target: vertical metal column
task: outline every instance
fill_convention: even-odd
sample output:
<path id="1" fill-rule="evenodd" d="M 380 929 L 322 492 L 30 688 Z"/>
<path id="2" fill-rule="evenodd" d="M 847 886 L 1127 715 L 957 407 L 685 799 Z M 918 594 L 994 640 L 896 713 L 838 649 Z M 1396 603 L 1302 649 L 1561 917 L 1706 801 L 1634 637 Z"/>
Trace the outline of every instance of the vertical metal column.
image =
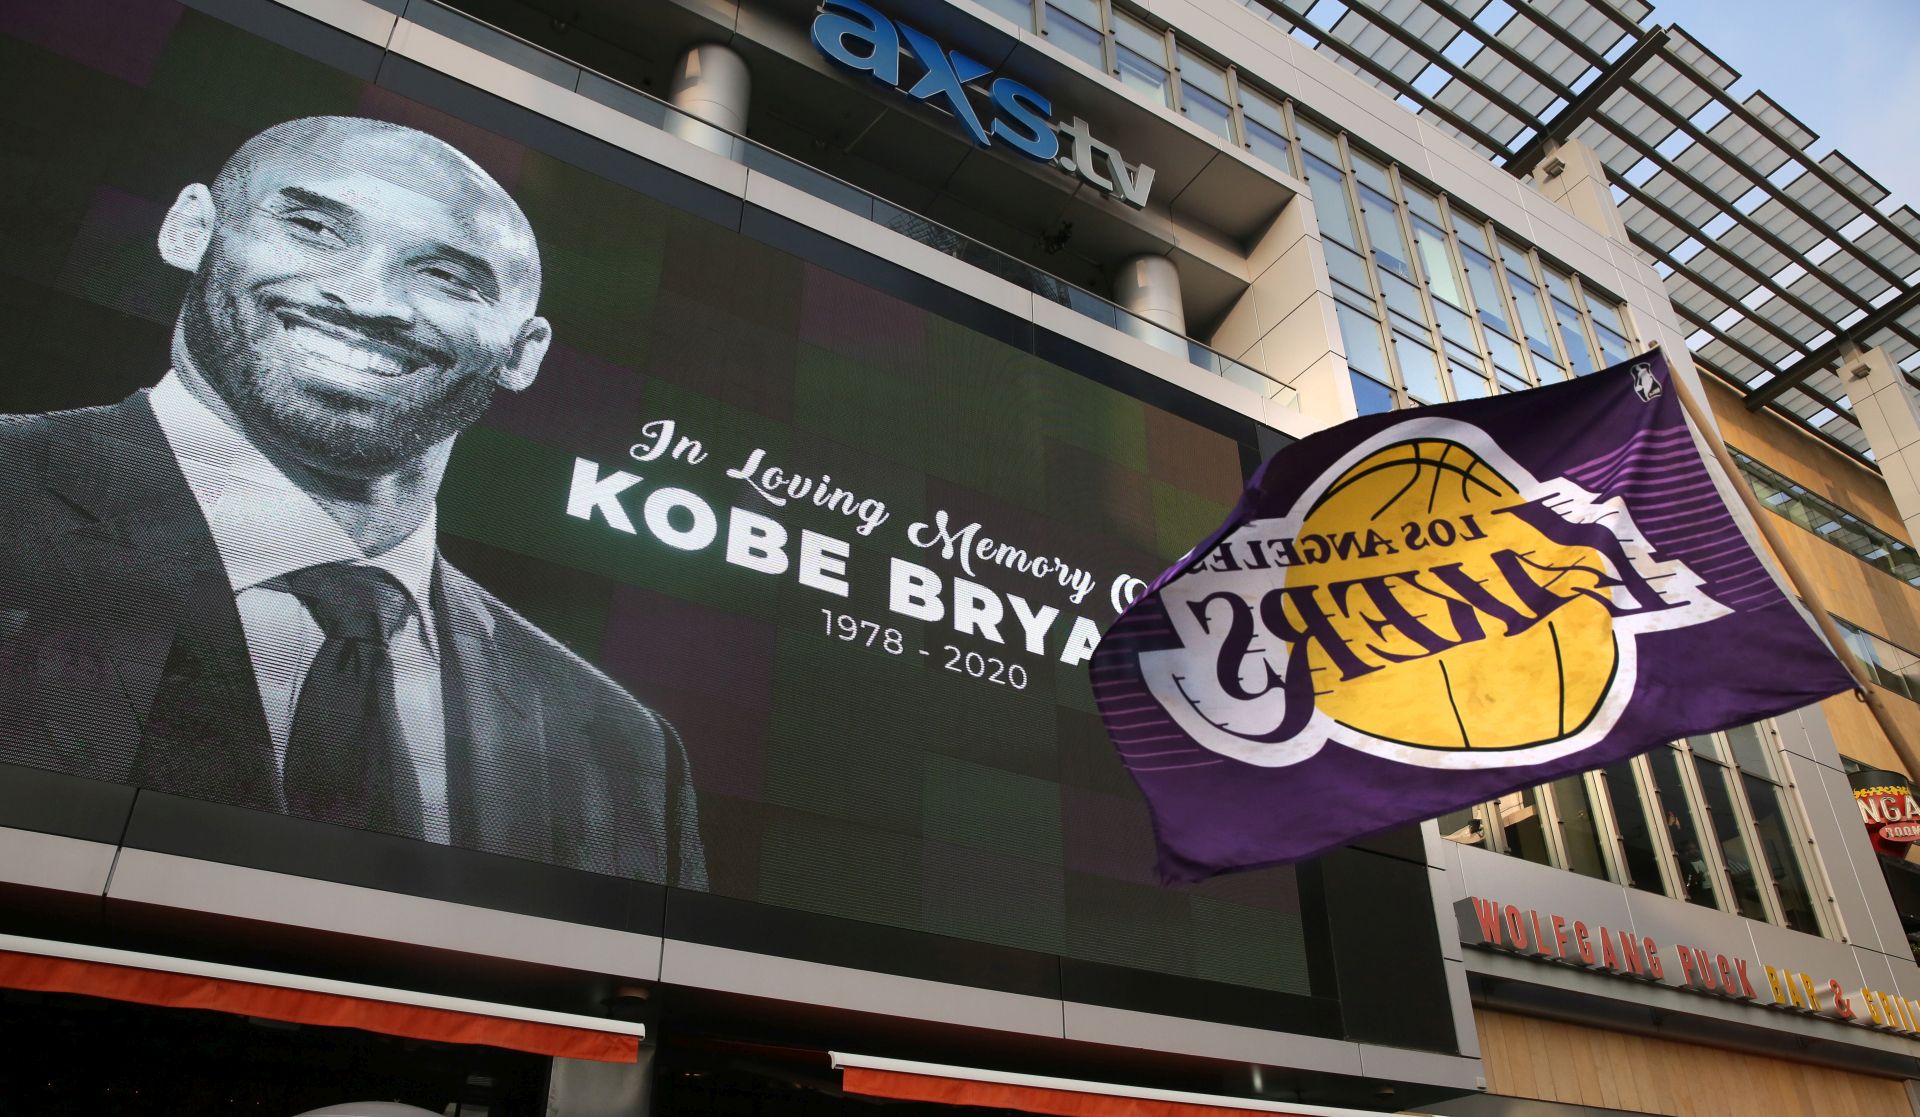
<path id="1" fill-rule="evenodd" d="M 1113 282 L 1114 299 L 1125 309 L 1152 326 L 1130 319 L 1122 323 L 1122 328 L 1163 349 L 1185 357 L 1187 329 L 1177 267 L 1168 257 L 1150 254 L 1134 257 L 1121 266 Z"/>
<path id="2" fill-rule="evenodd" d="M 670 81 L 669 102 L 686 115 L 672 115 L 667 122 L 667 131 L 730 158 L 735 158 L 734 141 L 725 133 L 744 134 L 748 121 L 751 86 L 751 74 L 743 58 L 730 47 L 716 43 L 696 44 L 677 59 Z"/>

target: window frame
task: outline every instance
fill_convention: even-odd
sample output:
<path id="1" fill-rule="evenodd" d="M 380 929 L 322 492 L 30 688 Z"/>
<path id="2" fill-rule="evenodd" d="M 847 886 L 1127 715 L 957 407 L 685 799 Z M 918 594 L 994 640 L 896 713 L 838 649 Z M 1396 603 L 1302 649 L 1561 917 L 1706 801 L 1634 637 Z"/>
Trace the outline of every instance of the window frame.
<path id="1" fill-rule="evenodd" d="M 1768 764 L 1765 772 L 1742 768 L 1726 733 L 1709 734 L 1724 761 L 1683 739 L 1658 745 L 1672 756 L 1686 824 L 1694 826 L 1712 899 L 1688 894 L 1666 815 L 1668 806 L 1652 769 L 1653 749 L 1625 761 L 1634 785 L 1628 789 L 1641 806 L 1660 879 L 1656 882 L 1634 882 L 1613 800 L 1611 775 L 1597 768 L 1578 775 L 1600 833 L 1601 852 L 1608 882 L 1745 918 L 1716 828 L 1718 816 L 1705 791 L 1699 765 L 1715 765 L 1725 778 L 1734 832 L 1744 845 L 1763 913 L 1762 922 L 1790 930 L 1770 854 L 1765 846 L 1743 779 L 1750 776 L 1769 785 L 1780 803 L 1781 818 L 1817 930 L 1808 933 L 1844 941 L 1845 935 L 1829 872 L 1812 840 L 1803 802 L 1785 759 L 1777 725 L 1770 719 L 1754 724 Z M 1534 785 L 1513 795 L 1531 794 L 1541 823 L 1548 867 L 1578 874 L 1569 856 L 1564 811 L 1555 790 L 1556 780 Z M 1521 856 L 1509 844 L 1498 812 L 1502 798 L 1461 808 L 1481 822 L 1483 841 L 1469 844 L 1508 856 Z"/>

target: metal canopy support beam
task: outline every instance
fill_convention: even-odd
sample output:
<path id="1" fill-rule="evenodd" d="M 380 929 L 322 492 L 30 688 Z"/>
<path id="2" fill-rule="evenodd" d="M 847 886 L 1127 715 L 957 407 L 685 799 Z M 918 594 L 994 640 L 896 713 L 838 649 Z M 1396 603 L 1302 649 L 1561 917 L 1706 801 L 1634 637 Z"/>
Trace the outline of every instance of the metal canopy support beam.
<path id="1" fill-rule="evenodd" d="M 1362 0 L 1341 0 L 1348 9 L 1361 15 L 1381 31 L 1404 44 L 1430 64 L 1439 66 L 1454 79 L 1461 82 L 1515 120 L 1523 129 L 1533 126 L 1530 112 L 1480 79 L 1466 72 L 1464 67 L 1453 62 L 1417 35 L 1407 30 L 1399 22 L 1389 20 Z M 1500 50 L 1503 60 L 1514 60 L 1505 52 Z"/>
<path id="2" fill-rule="evenodd" d="M 1504 62 L 1513 66 L 1561 99 L 1571 99 L 1574 95 L 1571 86 L 1557 78 L 1533 61 L 1499 42 L 1496 36 L 1449 4 L 1433 5 L 1435 13 L 1473 37 L 1485 49 L 1491 50 Z M 1596 69 L 1604 69 L 1606 64 L 1603 56 L 1593 50 L 1580 40 L 1527 5 L 1520 5 L 1514 8 L 1532 23 Z M 1395 25 L 1389 24 L 1380 13 L 1368 10 L 1367 14 L 1384 30 L 1391 31 Z M 1349 3 L 1349 9 L 1359 6 Z M 1448 59 L 1443 65 L 1452 65 Z"/>
<path id="3" fill-rule="evenodd" d="M 1799 170 L 1872 219 L 1876 228 L 1907 249 L 1920 253 L 1920 236 L 1901 227 L 1746 104 L 1702 75 L 1679 49 L 1677 28 L 1644 28 L 1608 0 L 1587 0 L 1606 22 L 1593 28 L 1594 41 L 1616 28 L 1631 45 L 1610 64 L 1606 58 L 1623 44 L 1616 40 L 1605 52 L 1536 5 L 1515 3 L 1514 12 L 1588 68 L 1569 82 L 1501 40 L 1509 25 L 1491 29 L 1444 0 L 1418 0 L 1439 21 L 1429 31 L 1469 36 L 1476 50 L 1493 51 L 1494 70 L 1483 76 L 1470 71 L 1470 63 L 1380 12 L 1381 0 L 1347 0 L 1345 5 L 1362 27 L 1380 34 L 1461 86 L 1520 129 L 1535 129 L 1524 144 L 1505 143 L 1470 121 L 1464 106 L 1445 107 L 1362 50 L 1273 0 L 1258 0 L 1323 52 L 1358 70 L 1497 156 L 1506 170 L 1517 176 L 1530 175 L 1556 144 L 1594 124 L 1638 158 L 1645 159 L 1707 206 L 1850 304 L 1827 313 L 1746 258 L 1717 249 L 1712 259 L 1772 293 L 1758 311 L 1639 233 L 1629 233 L 1632 243 L 1793 352 L 1787 370 L 1676 302 L 1681 317 L 1771 380 L 1756 388 L 1743 386 L 1748 407 L 1766 407 L 1791 388 L 1857 427 L 1859 420 L 1838 402 L 1806 386 L 1806 377 L 1836 362 L 1846 343 L 1890 334 L 1920 349 L 1920 329 L 1899 320 L 1920 304 L 1920 290 L 1862 244 L 1848 238 L 1778 182 L 1779 170 L 1767 175 L 1647 87 L 1641 75 L 1653 60 L 1666 64 Z M 1836 246 L 1849 267 L 1894 288 L 1893 300 L 1875 309 L 1851 287 L 1717 191 L 1607 112 L 1608 100 L 1626 92 L 1672 129 L 1731 170 L 1746 193 L 1754 190 Z M 1678 218 L 1676 210 L 1609 169 L 1611 185 L 1683 234 L 1710 244 L 1703 224 Z M 1831 337 L 1813 349 L 1779 319 L 1789 310 Z M 1550 120 L 1541 121 L 1520 104 L 1544 92 L 1566 102 Z M 1860 452 L 1784 409 L 1782 415 L 1852 456 Z M 1864 312 L 1862 320 L 1843 328 L 1847 315 Z M 1712 370 L 1725 381 L 1741 383 L 1724 369 Z M 1500 82 L 1518 83 L 1511 93 L 1496 87 Z"/>
<path id="4" fill-rule="evenodd" d="M 1837 452 L 1851 459 L 1865 468 L 1878 471 L 1878 465 L 1863 457 L 1859 451 L 1820 428 L 1812 426 L 1793 413 L 1777 406 L 1776 414 L 1791 423 L 1799 430 L 1821 440 Z M 1711 374 L 1737 392 L 1745 388 L 1739 381 L 1718 367 L 1696 355 L 1694 359 L 1697 366 Z"/>
<path id="5" fill-rule="evenodd" d="M 1741 172 L 1752 188 L 1756 186 L 1833 243 L 1846 250 L 1897 288 L 1905 288 L 1902 279 L 1869 254 L 1846 238 L 1836 229 L 1751 166 L 1734 156 L 1691 121 L 1636 81 L 1629 79 L 1626 86 L 1636 97 L 1730 167 Z M 1723 204 L 1723 212 L 1736 212 L 1732 201 L 1709 192 L 1702 192 L 1702 197 Z M 1788 255 L 1806 267 L 1804 254 L 1790 251 Z M 1670 162 L 1655 156 L 1665 169 L 1671 169 Z M 1870 206 L 1860 205 L 1864 213 L 1877 212 Z M 1848 199 L 1859 204 L 1850 192 L 1846 192 Z M 1754 222 L 1749 226 L 1758 229 L 1760 223 Z"/>
<path id="6" fill-rule="evenodd" d="M 1740 299 L 1669 255 L 1661 253 L 1667 264 L 1768 332 L 1797 351 L 1804 352 L 1807 347 L 1805 342 L 1746 307 Z M 1769 277 L 1745 259 L 1716 250 L 1716 255 L 1759 284 L 1773 291 L 1776 297 L 1828 331 L 1839 333 L 1838 324 L 1796 296 L 1784 290 Z M 1621 189 L 1660 218 L 1690 234 L 1695 231 L 1671 209 L 1642 190 L 1622 182 Z"/>
<path id="7" fill-rule="evenodd" d="M 1776 414 L 1803 432 L 1821 440 L 1837 452 L 1843 454 L 1865 468 L 1877 471 L 1878 467 L 1875 463 L 1864 458 L 1859 451 L 1820 428 L 1812 426 L 1790 411 L 1776 405 Z M 1697 367 L 1712 375 L 1736 392 L 1744 392 L 1744 385 L 1721 368 L 1695 354 L 1694 359 Z M 1844 418 L 1844 414 L 1834 410 Z"/>
<path id="8" fill-rule="evenodd" d="M 1495 153 L 1506 150 L 1507 144 L 1496 139 L 1454 112 L 1432 103 L 1410 85 L 1369 56 L 1353 50 L 1327 32 L 1290 12 L 1275 6 L 1274 0 L 1260 0 L 1263 7 L 1287 20 L 1294 29 L 1304 33 L 1372 76 L 1383 84 L 1419 101 L 1448 124 Z"/>
<path id="9" fill-rule="evenodd" d="M 1504 161 L 1503 168 L 1515 176 L 1529 175 L 1546 154 L 1549 144 L 1564 141 L 1582 124 L 1598 115 L 1606 99 L 1630 80 L 1638 68 L 1657 54 L 1667 42 L 1667 30 L 1662 28 L 1650 32 L 1602 73 L 1600 77 L 1567 103 L 1553 120 L 1544 124 L 1534 138 Z"/>
<path id="10" fill-rule="evenodd" d="M 1595 50 L 1561 25 L 1550 20 L 1529 4 L 1513 5 L 1516 11 L 1526 16 L 1530 22 L 1560 43 L 1595 70 L 1604 71 L 1608 68 L 1604 53 Z M 1636 25 L 1621 23 L 1627 37 L 1637 40 L 1649 33 Z M 1518 60 L 1518 53 L 1498 47 L 1504 57 Z M 1563 88 L 1570 99 L 1572 93 L 1572 86 L 1555 82 Z M 1534 66 L 1529 59 L 1527 65 Z"/>
<path id="11" fill-rule="evenodd" d="M 1706 332 L 1764 372 L 1775 372 L 1777 364 L 1761 355 L 1746 344 L 1735 339 L 1713 326 L 1710 319 L 1704 319 L 1695 311 L 1670 298 L 1676 313 L 1695 328 Z M 1638 234 L 1630 232 L 1630 238 L 1634 244 L 1670 267 L 1677 267 L 1669 255 Z M 1721 294 L 1709 286 L 1710 293 Z M 1744 381 L 1742 385 L 1744 391 L 1746 387 Z"/>
<path id="12" fill-rule="evenodd" d="M 1709 333 L 1719 342 L 1764 372 L 1774 372 L 1775 365 L 1743 343 L 1728 336 L 1682 304 L 1673 301 L 1675 312 L 1684 322 Z M 1781 417 L 1808 433 L 1818 437 L 1840 452 L 1861 461 L 1859 451 L 1784 407 L 1776 407 Z M 1695 362 L 1744 395 L 1754 390 L 1751 385 L 1698 353 L 1693 353 Z M 1815 402 L 1833 411 L 1838 418 L 1858 428 L 1859 420 L 1835 401 L 1801 383 L 1796 388 Z M 1629 237 L 1636 246 L 1676 270 L 1683 270 L 1667 253 L 1642 235 L 1630 231 Z M 1703 283 L 1708 290 L 1722 295 L 1711 286 Z"/>
<path id="13" fill-rule="evenodd" d="M 1769 404 L 1790 388 L 1798 387 L 1803 380 L 1815 372 L 1831 368 L 1839 362 L 1848 344 L 1863 339 L 1895 322 L 1901 315 L 1920 305 L 1920 288 L 1913 288 L 1875 310 L 1841 334 L 1811 352 L 1788 369 L 1781 370 L 1773 380 L 1757 388 L 1749 389 L 1744 398 L 1745 406 L 1750 410 L 1756 410 Z"/>
<path id="14" fill-rule="evenodd" d="M 1718 196 L 1696 177 L 1672 164 L 1641 137 L 1620 124 L 1605 112 L 1596 110 L 1593 118 L 1606 127 L 1631 148 L 1658 165 L 1660 169 L 1700 198 L 1711 203 L 1719 200 Z M 1804 264 L 1805 257 L 1761 223 L 1742 225 L 1774 250 L 1817 275 L 1812 265 Z M 1795 307 L 1823 328 L 1837 331 L 1837 324 L 1804 304 Z M 1657 205 L 1628 184 L 1617 183 L 1622 189 L 1633 193 L 1652 209 Z M 1692 235 L 1704 232 L 1689 222 L 1668 220 L 1686 230 Z M 1795 304 L 1800 300 L 1786 292 L 1777 290 L 1775 295 Z M 1748 272 L 1771 289 L 1777 286 L 1771 278 L 1758 278 L 1758 273 Z M 1795 348 L 1804 349 L 1806 343 L 1795 341 Z"/>
<path id="15" fill-rule="evenodd" d="M 1740 317 L 1758 326 L 1798 353 L 1807 352 L 1807 344 L 1752 307 L 1748 307 L 1733 293 L 1694 270 L 1688 263 L 1682 263 L 1662 250 L 1659 256 L 1671 269 L 1693 280 L 1693 284 L 1740 313 Z M 1716 251 L 1716 255 L 1742 274 L 1772 291 L 1776 297 L 1831 334 L 1839 334 L 1839 322 L 1833 321 L 1790 292 L 1786 292 L 1750 263 L 1723 251 Z M 1628 197 L 1641 203 L 1670 225 L 1680 226 L 1684 231 L 1689 227 L 1677 221 L 1673 211 L 1631 186 L 1622 186 Z M 1637 244 L 1642 238 L 1628 229 Z M 1772 367 L 1771 361 L 1764 361 L 1765 367 Z"/>
<path id="16" fill-rule="evenodd" d="M 1763 135 L 1777 138 L 1775 131 L 1742 103 L 1736 100 L 1724 90 L 1705 83 L 1717 101 L 1734 116 Z M 1838 177 L 1817 162 L 1805 156 L 1804 150 L 1783 144 L 1782 148 L 1795 151 L 1794 159 L 1808 172 L 1815 175 L 1821 182 L 1842 195 L 1850 198 L 1854 197 L 1852 188 L 1841 182 Z M 1915 237 L 1890 220 L 1884 223 L 1886 228 L 1911 249 L 1920 253 L 1920 237 Z M 1875 207 L 1862 204 L 1861 209 L 1870 214 L 1879 214 Z"/>
<path id="17" fill-rule="evenodd" d="M 1377 64 L 1354 47 L 1271 0 L 1260 0 L 1260 5 L 1378 79 L 1509 160 L 1515 152 L 1509 143 L 1496 140 L 1480 128 L 1467 126 L 1462 118 L 1394 74 L 1381 72 Z M 1540 127 L 1537 118 L 1512 99 L 1450 59 L 1442 51 L 1370 5 L 1356 0 L 1345 5 L 1374 29 L 1398 41 L 1514 119 L 1522 129 Z M 1479 44 L 1479 49 L 1492 50 L 1502 64 L 1513 67 L 1559 99 L 1570 102 L 1578 96 L 1573 85 L 1561 80 L 1531 59 L 1500 42 L 1496 35 L 1449 4 L 1428 2 L 1428 10 Z M 1606 56 L 1559 24 L 1527 5 L 1517 5 L 1515 11 L 1595 71 L 1607 72 Z M 1596 0 L 1592 5 L 1637 43 L 1647 32 L 1627 19 L 1602 0 Z"/>

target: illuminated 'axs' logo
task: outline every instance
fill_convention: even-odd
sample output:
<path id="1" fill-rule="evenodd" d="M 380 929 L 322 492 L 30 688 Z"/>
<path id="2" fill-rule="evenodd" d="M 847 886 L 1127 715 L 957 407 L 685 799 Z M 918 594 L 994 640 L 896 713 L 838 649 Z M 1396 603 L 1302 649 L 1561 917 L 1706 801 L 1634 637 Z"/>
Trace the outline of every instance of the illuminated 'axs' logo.
<path id="1" fill-rule="evenodd" d="M 1607 734 L 1634 691 L 1639 635 L 1707 622 L 1731 611 L 1703 594 L 1699 577 L 1681 562 L 1656 560 L 1623 500 L 1601 500 L 1565 478 L 1535 479 L 1477 426 L 1432 417 L 1398 425 L 1355 448 L 1308 488 L 1285 517 L 1248 522 L 1160 592 L 1182 649 L 1141 653 L 1140 665 L 1152 696 L 1197 743 L 1223 755 L 1268 768 L 1299 763 L 1332 742 L 1399 762 L 1433 768 L 1485 768 L 1537 764 L 1590 747 Z"/>
<path id="2" fill-rule="evenodd" d="M 890 19 L 864 0 L 823 0 L 809 34 L 812 42 L 830 60 L 948 113 L 982 148 L 1002 144 L 1035 160 L 1051 164 L 1134 208 L 1143 208 L 1153 185 L 1154 169 L 1143 164 L 1130 165 L 1116 148 L 1093 137 L 1086 122 L 1077 116 L 1062 124 L 1052 121 L 1053 105 L 1044 95 L 959 50 L 948 50 L 920 29 Z M 1062 136 L 1070 142 L 1063 152 Z"/>

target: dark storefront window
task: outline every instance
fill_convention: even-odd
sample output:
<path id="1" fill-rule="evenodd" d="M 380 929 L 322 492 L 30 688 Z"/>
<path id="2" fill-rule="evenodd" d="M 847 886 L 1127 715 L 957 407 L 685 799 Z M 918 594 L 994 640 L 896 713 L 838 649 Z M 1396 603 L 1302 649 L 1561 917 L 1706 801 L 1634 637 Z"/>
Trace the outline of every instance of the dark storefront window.
<path id="1" fill-rule="evenodd" d="M 1628 878 L 1621 883 L 1651 891 L 1664 891 L 1659 849 L 1647 815 L 1647 800 L 1640 794 L 1632 762 L 1618 762 L 1602 770 L 1602 781 L 1617 831 L 1622 860 Z"/>
<path id="2" fill-rule="evenodd" d="M 1721 860 L 1727 871 L 1739 913 L 1750 918 L 1765 920 L 1767 916 L 1754 859 L 1735 808 L 1727 768 L 1695 752 L 1695 769 L 1707 807 L 1711 827 Z"/>
<path id="3" fill-rule="evenodd" d="M 1583 776 L 1569 777 L 1441 819 L 1443 837 L 1505 853 L 1814 934 L 1824 933 L 1820 895 L 1814 891 L 1807 846 L 1783 760 L 1766 724 L 1754 724 L 1687 739 Z M 1469 830 L 1469 819 L 1499 816 L 1503 825 L 1490 831 Z"/>
<path id="4" fill-rule="evenodd" d="M 1601 826 L 1589 797 L 1588 787 L 1583 776 L 1570 776 L 1554 782 L 1551 787 L 1565 851 L 1566 864 L 1571 871 L 1599 879 L 1607 879 L 1608 874 L 1602 847 Z"/>
<path id="5" fill-rule="evenodd" d="M 1678 754 L 1671 748 L 1656 748 L 1648 757 L 1669 843 L 1678 862 L 1683 898 L 1701 906 L 1718 907 L 1712 867 L 1706 853 L 1709 842 L 1702 837 L 1705 832 L 1696 817 L 1692 799 L 1683 784 Z"/>
<path id="6" fill-rule="evenodd" d="M 1786 814 L 1781 790 L 1771 783 L 1752 774 L 1743 773 L 1741 777 L 1753 815 L 1760 846 L 1778 896 L 1786 925 L 1794 929 L 1814 934 L 1820 933 L 1819 924 L 1794 835 Z"/>

